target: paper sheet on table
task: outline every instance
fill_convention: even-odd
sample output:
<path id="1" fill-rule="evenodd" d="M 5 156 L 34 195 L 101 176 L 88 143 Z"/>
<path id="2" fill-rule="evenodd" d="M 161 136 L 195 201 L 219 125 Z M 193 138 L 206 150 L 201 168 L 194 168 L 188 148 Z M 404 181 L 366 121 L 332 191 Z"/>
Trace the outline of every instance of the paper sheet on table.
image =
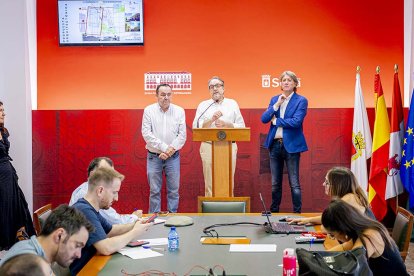
<path id="1" fill-rule="evenodd" d="M 141 247 L 137 247 L 131 248 L 126 247 L 118 251 L 120 253 L 125 256 L 127 256 L 133 259 L 141 259 L 153 257 L 163 256 L 164 255 L 160 253 L 152 250 Z"/>
<path id="2" fill-rule="evenodd" d="M 155 224 L 153 225 L 164 223 L 166 222 L 166 219 L 164 219 L 156 218 L 153 223 Z"/>
<path id="3" fill-rule="evenodd" d="M 276 244 L 231 244 L 230 247 L 229 251 L 232 252 L 276 252 Z"/>
<path id="4" fill-rule="evenodd" d="M 147 241 L 149 242 L 148 246 L 155 246 L 164 245 L 168 245 L 168 239 L 166 238 L 155 238 L 153 239 L 138 239 L 141 241 Z"/>
<path id="5" fill-rule="evenodd" d="M 166 219 L 155 218 L 153 222 L 154 225 L 161 224 L 166 222 Z M 146 223 L 146 221 L 147 221 L 149 217 L 145 217 L 141 219 L 142 223 Z"/>

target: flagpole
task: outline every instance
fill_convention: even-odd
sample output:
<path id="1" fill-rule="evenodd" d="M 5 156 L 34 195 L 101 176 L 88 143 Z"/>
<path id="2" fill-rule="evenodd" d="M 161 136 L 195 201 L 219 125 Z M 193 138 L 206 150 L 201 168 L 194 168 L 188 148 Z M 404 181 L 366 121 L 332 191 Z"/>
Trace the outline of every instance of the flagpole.
<path id="1" fill-rule="evenodd" d="M 356 73 L 358 73 L 359 74 L 361 70 L 361 67 L 358 65 L 356 68 Z"/>
<path id="2" fill-rule="evenodd" d="M 399 194 L 397 194 L 396 199 L 396 214 L 399 206 Z M 398 73 L 398 64 L 395 64 L 394 67 L 394 73 Z M 394 190 L 397 191 L 397 183 L 394 182 Z"/>
<path id="3" fill-rule="evenodd" d="M 377 66 L 376 69 L 376 73 L 379 74 L 380 72 L 380 66 Z"/>

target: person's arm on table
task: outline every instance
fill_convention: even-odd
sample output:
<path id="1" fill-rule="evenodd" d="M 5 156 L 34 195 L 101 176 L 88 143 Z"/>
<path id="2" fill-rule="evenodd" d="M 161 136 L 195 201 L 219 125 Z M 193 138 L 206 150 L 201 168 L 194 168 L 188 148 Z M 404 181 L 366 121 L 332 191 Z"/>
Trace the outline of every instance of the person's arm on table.
<path id="1" fill-rule="evenodd" d="M 132 229 L 117 236 L 111 236 L 117 232 L 121 232 L 128 228 L 132 224 L 122 225 L 113 225 L 111 232 L 108 234 L 108 238 L 99 241 L 94 244 L 94 246 L 97 250 L 97 252 L 103 255 L 110 255 L 121 249 L 127 245 L 128 243 L 144 233 L 153 224 L 142 224 L 138 222 L 133 225 Z"/>
<path id="2" fill-rule="evenodd" d="M 353 249 L 354 247 L 358 247 L 359 246 L 355 246 L 352 239 L 350 239 L 350 240 L 341 244 L 339 244 L 335 246 L 328 249 L 326 250 L 329 251 L 345 251 Z M 358 240 L 355 242 L 358 242 L 359 238 Z M 361 245 L 362 247 L 362 244 Z"/>
<path id="3" fill-rule="evenodd" d="M 286 221 L 290 224 L 306 225 L 310 225 L 321 224 L 321 216 L 313 216 L 315 217 L 304 218 L 306 217 L 300 218 L 287 218 Z"/>
<path id="4" fill-rule="evenodd" d="M 139 219 L 142 215 L 142 210 L 140 216 L 138 211 L 136 211 L 131 214 L 122 214 L 122 215 L 116 212 L 116 210 L 111 207 L 108 209 L 101 209 L 99 212 L 107 221 L 113 225 L 118 224 L 124 224 L 133 223 Z"/>
<path id="5" fill-rule="evenodd" d="M 120 235 L 121 235 L 130 231 L 137 225 L 135 224 L 142 224 L 142 222 L 140 221 L 136 221 L 136 222 L 124 224 L 116 224 L 112 225 L 112 229 L 108 234 L 107 236 L 110 238 L 113 237 Z"/>

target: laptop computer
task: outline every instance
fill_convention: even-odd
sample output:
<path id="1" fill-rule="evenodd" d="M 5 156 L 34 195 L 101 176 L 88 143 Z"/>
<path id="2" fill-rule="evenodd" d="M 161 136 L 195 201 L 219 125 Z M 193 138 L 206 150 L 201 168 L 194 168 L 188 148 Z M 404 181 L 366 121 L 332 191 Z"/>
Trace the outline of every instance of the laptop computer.
<path id="1" fill-rule="evenodd" d="M 278 234 L 286 234 L 301 233 L 308 232 L 308 230 L 306 226 L 300 225 L 292 225 L 285 222 L 271 222 L 269 217 L 269 213 L 267 209 L 263 198 L 261 194 L 262 193 L 259 193 L 260 199 L 263 205 L 264 211 L 264 213 L 267 218 L 268 222 L 265 222 L 264 227 L 264 228 L 267 233 Z"/>

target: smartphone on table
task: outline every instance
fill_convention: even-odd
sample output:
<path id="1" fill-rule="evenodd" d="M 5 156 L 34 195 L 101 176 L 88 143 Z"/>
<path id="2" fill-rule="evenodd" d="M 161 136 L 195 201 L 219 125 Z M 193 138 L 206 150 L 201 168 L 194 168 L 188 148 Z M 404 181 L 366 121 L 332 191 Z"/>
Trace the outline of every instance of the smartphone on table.
<path id="1" fill-rule="evenodd" d="M 150 244 L 149 243 L 148 241 L 133 241 L 127 244 L 128 247 L 136 247 L 141 246 L 146 244 Z"/>

